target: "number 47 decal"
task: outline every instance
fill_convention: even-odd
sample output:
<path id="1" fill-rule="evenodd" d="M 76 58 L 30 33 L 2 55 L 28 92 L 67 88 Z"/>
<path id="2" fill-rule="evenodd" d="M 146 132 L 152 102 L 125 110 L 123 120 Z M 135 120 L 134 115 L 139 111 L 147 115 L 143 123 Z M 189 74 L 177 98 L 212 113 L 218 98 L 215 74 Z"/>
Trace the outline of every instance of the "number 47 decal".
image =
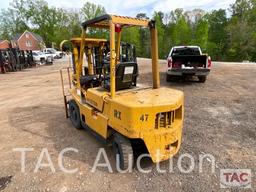
<path id="1" fill-rule="evenodd" d="M 148 116 L 150 115 L 146 114 L 143 114 L 142 116 L 141 114 L 140 121 L 148 121 Z"/>

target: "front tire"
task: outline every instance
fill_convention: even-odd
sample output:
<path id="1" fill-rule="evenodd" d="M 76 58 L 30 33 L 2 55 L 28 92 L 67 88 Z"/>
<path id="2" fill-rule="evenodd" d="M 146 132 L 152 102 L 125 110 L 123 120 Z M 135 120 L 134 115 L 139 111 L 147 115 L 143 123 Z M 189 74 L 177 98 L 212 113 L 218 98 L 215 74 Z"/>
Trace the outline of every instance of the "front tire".
<path id="1" fill-rule="evenodd" d="M 82 127 L 80 115 L 80 111 L 78 106 L 75 101 L 76 100 L 70 100 L 68 104 L 69 106 L 69 111 L 70 119 L 72 123 L 76 129 L 82 129 Z"/>
<path id="2" fill-rule="evenodd" d="M 172 80 L 172 76 L 168 74 L 166 74 L 166 80 L 167 82 L 171 82 Z"/>
<path id="3" fill-rule="evenodd" d="M 205 83 L 207 78 L 206 76 L 198 76 L 199 82 L 201 83 Z"/>
<path id="4" fill-rule="evenodd" d="M 132 166 L 133 168 L 134 162 L 134 156 L 133 151 L 130 140 L 121 135 L 117 133 L 114 134 L 113 143 L 114 153 L 116 158 L 118 158 L 120 164 L 119 166 L 121 170 L 125 170 Z"/>

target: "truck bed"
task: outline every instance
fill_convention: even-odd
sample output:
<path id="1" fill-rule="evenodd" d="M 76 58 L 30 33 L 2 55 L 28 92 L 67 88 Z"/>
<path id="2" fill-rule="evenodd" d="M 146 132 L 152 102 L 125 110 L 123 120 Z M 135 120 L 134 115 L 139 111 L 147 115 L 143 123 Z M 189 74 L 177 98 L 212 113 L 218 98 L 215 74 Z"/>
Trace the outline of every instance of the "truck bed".
<path id="1" fill-rule="evenodd" d="M 176 68 L 192 67 L 193 68 L 206 68 L 207 62 L 207 55 L 177 55 L 175 56 L 176 55 L 172 56 L 173 67 Z"/>

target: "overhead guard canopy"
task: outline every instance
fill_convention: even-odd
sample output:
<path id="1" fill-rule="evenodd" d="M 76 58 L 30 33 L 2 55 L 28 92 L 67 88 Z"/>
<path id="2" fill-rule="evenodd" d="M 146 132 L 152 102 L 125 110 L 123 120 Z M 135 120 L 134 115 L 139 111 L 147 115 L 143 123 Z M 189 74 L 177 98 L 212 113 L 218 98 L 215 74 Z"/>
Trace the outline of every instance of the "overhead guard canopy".
<path id="1" fill-rule="evenodd" d="M 85 36 L 87 28 L 98 28 L 109 29 L 110 51 L 110 88 L 111 98 L 115 97 L 116 86 L 115 81 L 116 77 L 115 76 L 116 70 L 115 66 L 117 63 L 117 59 L 116 55 L 119 55 L 119 51 L 121 39 L 121 28 L 133 26 L 149 28 L 150 32 L 151 52 L 152 64 L 152 68 L 153 88 L 156 89 L 160 87 L 160 82 L 158 64 L 158 49 L 157 30 L 155 26 L 155 21 L 151 20 L 135 18 L 125 16 L 121 16 L 105 14 L 105 15 L 100 16 L 90 20 L 85 21 L 82 25 L 83 29 L 82 28 L 81 45 L 79 63 L 80 71 L 76 74 L 80 75 L 82 70 L 81 67 L 83 64 L 83 50 L 85 43 Z M 117 32 L 117 49 L 116 46 L 115 36 Z"/>
<path id="2" fill-rule="evenodd" d="M 119 27 L 132 26 L 136 26 L 149 27 L 154 26 L 154 21 L 150 21 L 145 19 L 134 18 L 125 16 L 119 16 L 106 14 L 101 16 L 100 16 L 90 20 L 88 20 L 82 23 L 83 28 L 91 27 L 94 28 L 102 28 L 109 29 L 110 25 L 110 22 L 108 21 L 112 21 L 113 24 L 118 24 L 121 26 Z"/>

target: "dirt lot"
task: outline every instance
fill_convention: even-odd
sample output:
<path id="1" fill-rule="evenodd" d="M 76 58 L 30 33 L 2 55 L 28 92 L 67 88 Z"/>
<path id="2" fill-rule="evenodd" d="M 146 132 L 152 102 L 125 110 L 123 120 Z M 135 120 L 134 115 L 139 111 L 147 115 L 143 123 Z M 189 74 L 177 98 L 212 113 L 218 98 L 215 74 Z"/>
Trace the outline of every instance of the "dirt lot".
<path id="1" fill-rule="evenodd" d="M 165 62 L 161 60 L 161 82 L 162 86 L 180 89 L 185 92 L 185 122 L 183 132 L 183 141 L 180 152 L 173 159 L 173 172 L 169 168 L 169 161 L 161 163 L 161 167 L 169 171 L 165 173 L 157 173 L 156 168 L 149 160 L 144 162 L 145 169 L 152 169 L 151 173 L 145 174 L 135 170 L 131 173 L 124 174 L 116 173 L 110 173 L 105 169 L 97 169 L 95 173 L 90 172 L 99 148 L 105 147 L 108 154 L 111 154 L 111 150 L 91 136 L 88 132 L 75 130 L 71 124 L 69 119 L 65 119 L 60 83 L 59 68 L 66 66 L 68 64 L 59 62 L 51 66 L 43 66 L 9 74 L 0 74 L 0 160 L 0 191 L 51 191 L 55 192 L 76 191 L 187 191 L 220 191 L 219 173 L 221 168 L 235 168 L 252 169 L 253 177 L 252 187 L 256 187 L 255 175 L 256 159 L 256 65 L 244 64 L 239 65 L 215 63 L 211 74 L 205 84 L 189 81 L 166 83 L 165 78 Z M 188 174 L 181 173 L 177 167 L 177 163 L 179 156 L 188 152 L 196 159 L 194 171 Z M 49 167 L 41 168 L 38 173 L 33 173 L 42 148 L 47 148 L 54 165 L 55 173 L 53 173 Z M 151 66 L 148 60 L 139 59 L 140 67 L 139 83 L 151 84 Z M 65 147 L 72 147 L 78 149 L 79 153 L 70 152 L 64 154 L 64 165 L 69 169 L 78 168 L 78 172 L 74 174 L 63 173 L 58 166 L 58 155 Z M 204 163 L 203 173 L 199 173 L 199 155 L 212 154 L 216 159 L 215 173 L 211 173 L 210 161 Z M 25 173 L 21 173 L 20 153 L 12 150 L 20 147 L 31 148 L 35 150 L 26 153 L 26 168 Z M 185 158 L 182 164 L 184 168 L 191 166 Z"/>

